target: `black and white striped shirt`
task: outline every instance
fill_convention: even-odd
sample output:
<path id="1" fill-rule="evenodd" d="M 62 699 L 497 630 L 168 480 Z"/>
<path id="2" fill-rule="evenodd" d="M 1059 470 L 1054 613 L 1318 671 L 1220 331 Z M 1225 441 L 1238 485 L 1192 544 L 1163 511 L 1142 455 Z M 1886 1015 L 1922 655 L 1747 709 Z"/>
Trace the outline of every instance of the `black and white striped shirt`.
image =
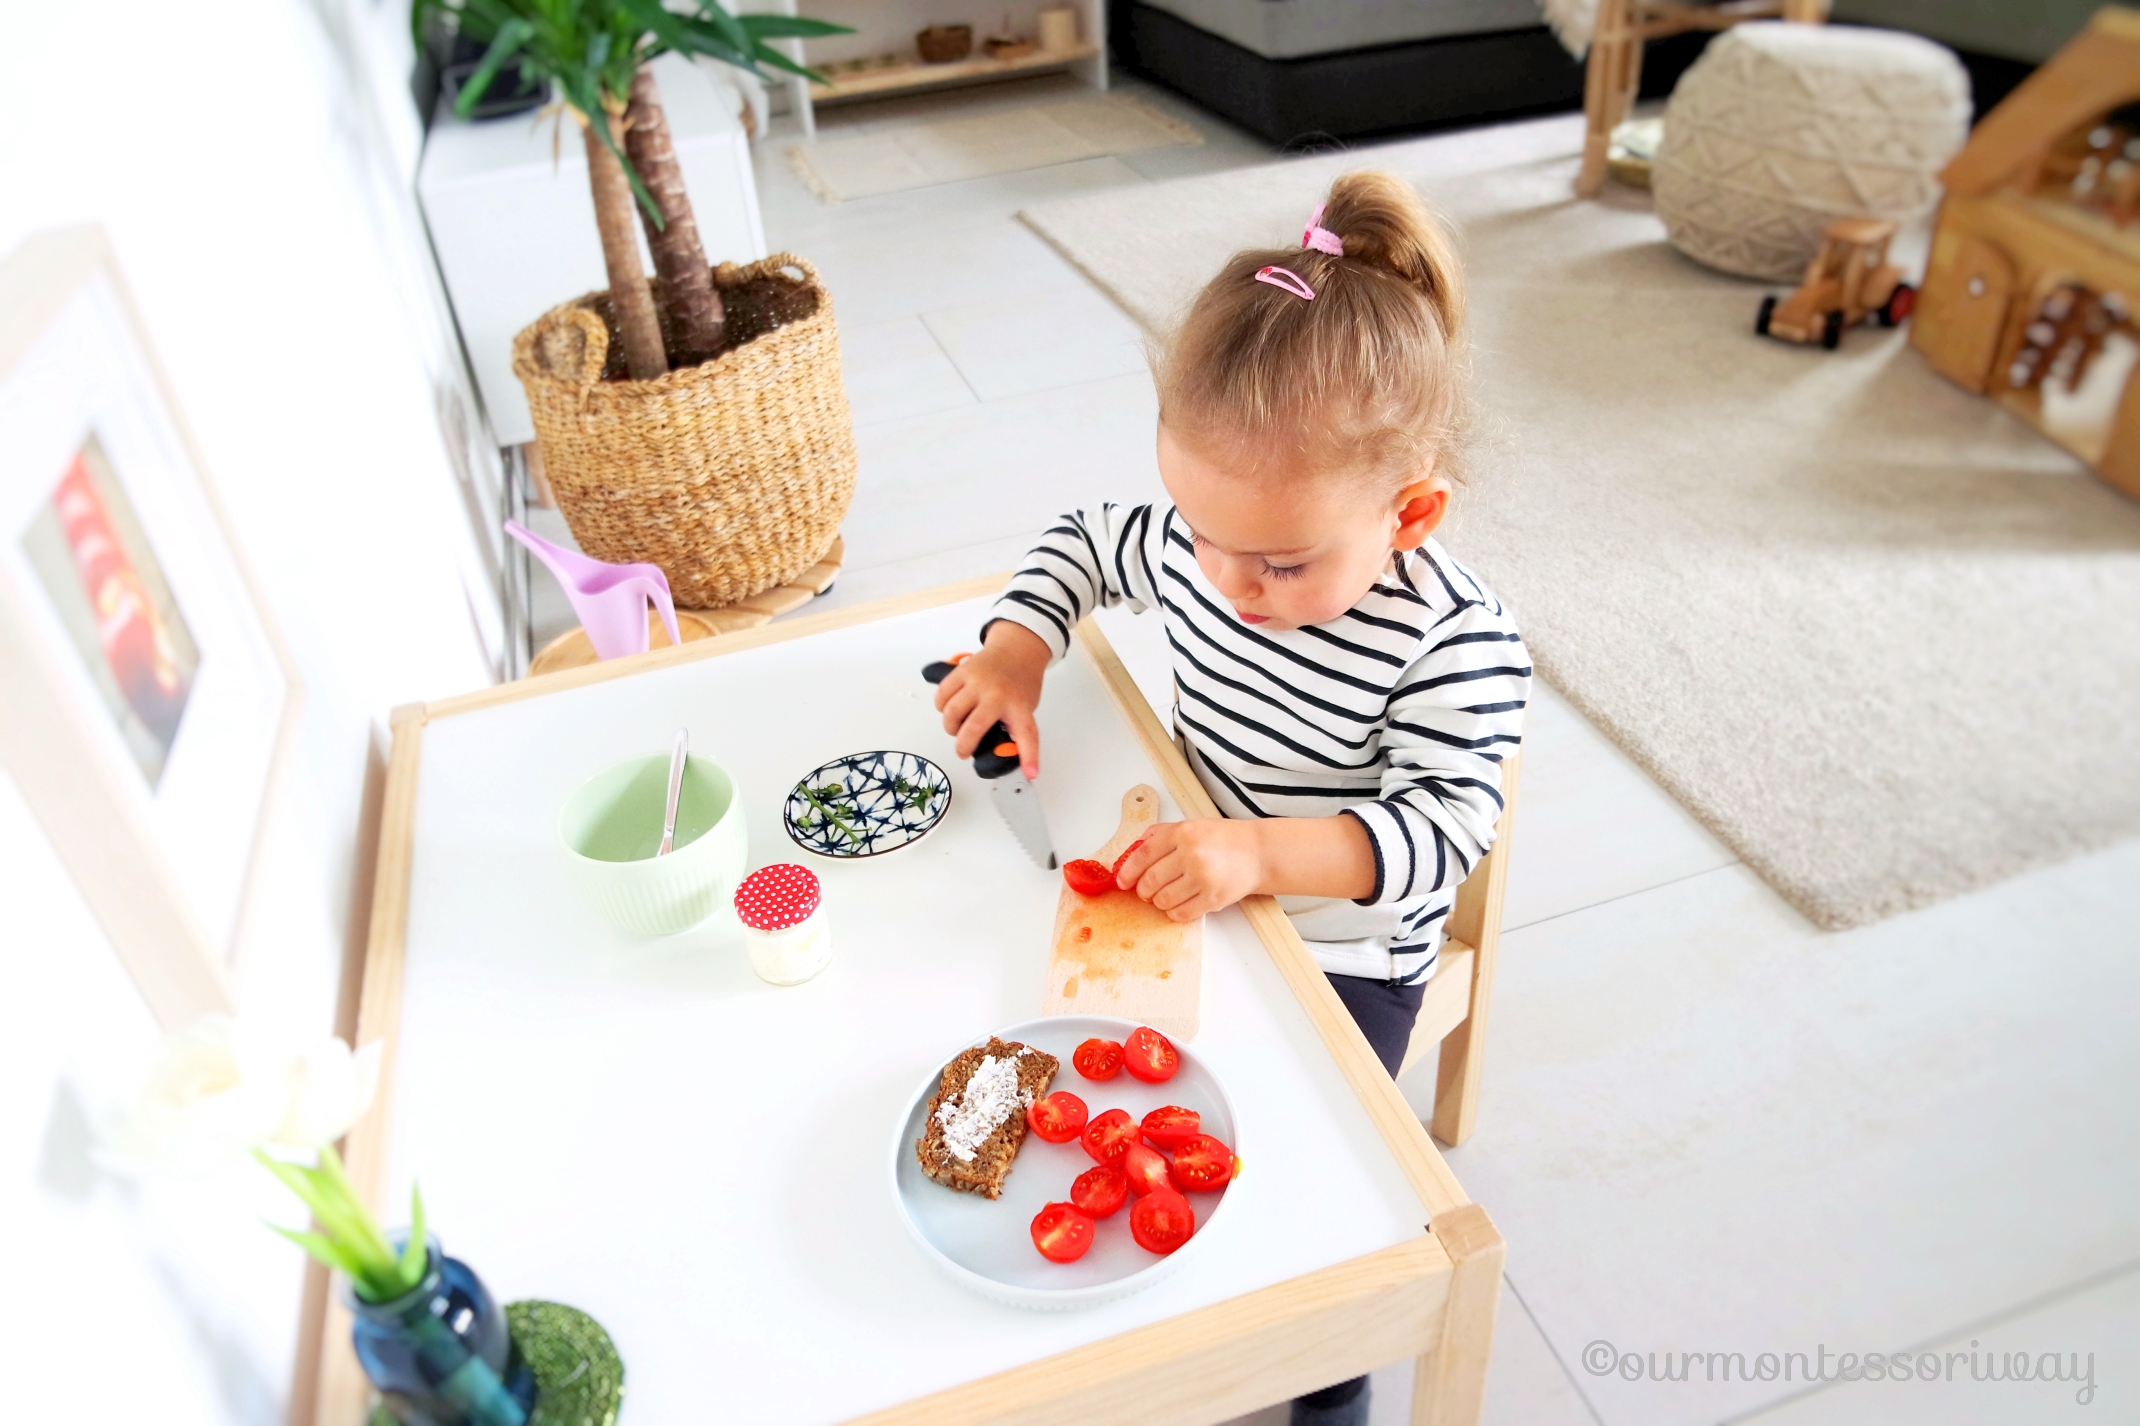
<path id="1" fill-rule="evenodd" d="M 990 613 L 1034 631 L 1062 658 L 1075 623 L 1097 607 L 1125 603 L 1138 612 L 1155 605 L 1163 612 L 1176 686 L 1175 727 L 1190 763 L 1222 812 L 1231 817 L 1353 815 L 1371 836 L 1376 870 L 1374 890 L 1360 902 L 1287 896 L 1279 900 L 1325 971 L 1412 984 L 1430 976 L 1455 889 L 1492 842 L 1501 807 L 1500 762 L 1519 745 L 1531 669 L 1520 635 L 1499 601 L 1435 542 L 1394 556 L 1374 587 L 1347 613 L 1324 624 L 1274 631 L 1244 625 L 1196 564 L 1190 533 L 1173 506 L 1107 506 L 1064 516 L 1045 535 Z"/>

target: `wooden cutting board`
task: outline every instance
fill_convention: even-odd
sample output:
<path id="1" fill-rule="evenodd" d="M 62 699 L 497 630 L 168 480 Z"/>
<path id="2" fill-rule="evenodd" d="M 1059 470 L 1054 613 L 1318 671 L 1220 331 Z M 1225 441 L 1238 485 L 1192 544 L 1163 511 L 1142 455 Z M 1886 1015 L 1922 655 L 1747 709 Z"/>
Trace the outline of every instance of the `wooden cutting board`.
<path id="1" fill-rule="evenodd" d="M 1085 897 L 1065 884 L 1061 889 L 1042 1010 L 1044 1014 L 1086 1013 L 1116 1016 L 1149 1025 L 1172 1038 L 1193 1039 L 1199 1027 L 1203 919 L 1178 924 L 1131 892 L 1112 890 L 1098 897 Z M 1113 837 L 1090 857 L 1109 866 L 1159 818 L 1159 797 L 1153 786 L 1139 784 L 1123 796 L 1121 823 Z"/>

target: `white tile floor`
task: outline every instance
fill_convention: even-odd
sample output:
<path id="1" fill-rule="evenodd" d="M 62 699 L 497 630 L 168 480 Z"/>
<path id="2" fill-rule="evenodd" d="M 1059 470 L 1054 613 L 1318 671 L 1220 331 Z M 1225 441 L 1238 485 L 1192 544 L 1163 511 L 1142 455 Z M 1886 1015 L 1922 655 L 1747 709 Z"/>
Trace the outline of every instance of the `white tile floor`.
<path id="1" fill-rule="evenodd" d="M 2140 843 L 2127 844 L 1931 909 L 1840 936 L 1814 931 L 1560 698 L 1542 686 L 1531 716 L 1480 1129 L 1449 1161 L 1511 1243 L 1485 1420 L 1498 1426 L 1875 1423 L 2140 1422 L 2140 1096 Z M 1013 215 L 1044 197 L 1271 161 L 1269 148 L 1162 91 L 1137 92 L 1198 125 L 1208 142 L 827 206 L 788 171 L 780 130 L 759 147 L 768 240 L 816 261 L 837 302 L 861 456 L 860 488 L 846 530 L 850 562 L 830 602 L 855 603 L 1009 567 L 1044 518 L 1081 500 L 1154 497 L 1153 401 L 1133 326 Z M 1744 1381 L 1729 1361 L 1693 1361 L 1690 1381 L 1633 1381 L 1585 1370 L 1585 1353 L 1610 1349 L 1644 1372 L 1666 1353 L 1829 1353 L 1937 1353 L 1952 1381 L 1862 1382 Z M 827 133 L 897 123 L 917 114 L 1036 102 L 1077 88 L 1060 77 L 823 112 Z M 1988 1374 L 1990 1354 L 2080 1353 L 2097 1386 L 2087 1405 L 2075 1400 L 2085 1383 L 1971 1380 L 1971 1346 Z M 1446 141 L 1452 167 L 1480 167 L 1522 143 L 1507 130 Z M 1409 1365 L 1376 1375 L 1376 1426 L 1407 1420 Z M 1161 691 L 1163 658 L 1139 620 L 1112 629 Z M 1423 1106 L 1431 1082 L 1403 1086 Z M 1245 1420 L 1277 1426 L 1280 1407 Z"/>

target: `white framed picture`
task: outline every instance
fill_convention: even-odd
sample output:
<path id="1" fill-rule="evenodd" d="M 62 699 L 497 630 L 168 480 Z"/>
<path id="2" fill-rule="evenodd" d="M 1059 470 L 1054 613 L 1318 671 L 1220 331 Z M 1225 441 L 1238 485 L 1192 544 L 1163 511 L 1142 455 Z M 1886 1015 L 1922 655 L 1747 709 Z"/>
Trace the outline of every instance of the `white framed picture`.
<path id="1" fill-rule="evenodd" d="M 156 1014 L 169 1026 L 230 1006 L 230 979 L 255 884 L 266 819 L 297 731 L 301 694 L 293 663 L 235 541 L 100 229 L 89 225 L 34 236 L 0 266 L 0 682 L 0 755 Z"/>

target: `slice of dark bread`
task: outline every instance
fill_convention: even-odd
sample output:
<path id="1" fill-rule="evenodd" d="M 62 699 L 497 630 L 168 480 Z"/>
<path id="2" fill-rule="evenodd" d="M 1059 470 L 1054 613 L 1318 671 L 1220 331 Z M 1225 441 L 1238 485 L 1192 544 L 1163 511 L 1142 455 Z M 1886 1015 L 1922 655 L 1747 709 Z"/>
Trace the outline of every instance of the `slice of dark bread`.
<path id="1" fill-rule="evenodd" d="M 919 1161 L 930 1180 L 954 1190 L 998 1198 L 1026 1134 L 1025 1106 L 1045 1094 L 1060 1066 L 1056 1058 L 1025 1045 L 992 1037 L 987 1044 L 965 1050 L 943 1069 L 938 1092 L 929 1101 L 923 1137 L 915 1144 Z M 988 1060 L 1014 1062 L 1016 1071 L 1016 1095 L 1001 1095 L 993 1107 L 1004 1110 L 999 1121 L 985 1111 L 978 1119 L 963 1123 L 959 1117 L 974 1077 Z M 976 1129 L 986 1129 L 986 1137 L 970 1145 L 971 1159 L 960 1157 L 957 1141 L 972 1138 Z M 943 1112 L 947 1104 L 962 1135 L 949 1132 Z"/>

